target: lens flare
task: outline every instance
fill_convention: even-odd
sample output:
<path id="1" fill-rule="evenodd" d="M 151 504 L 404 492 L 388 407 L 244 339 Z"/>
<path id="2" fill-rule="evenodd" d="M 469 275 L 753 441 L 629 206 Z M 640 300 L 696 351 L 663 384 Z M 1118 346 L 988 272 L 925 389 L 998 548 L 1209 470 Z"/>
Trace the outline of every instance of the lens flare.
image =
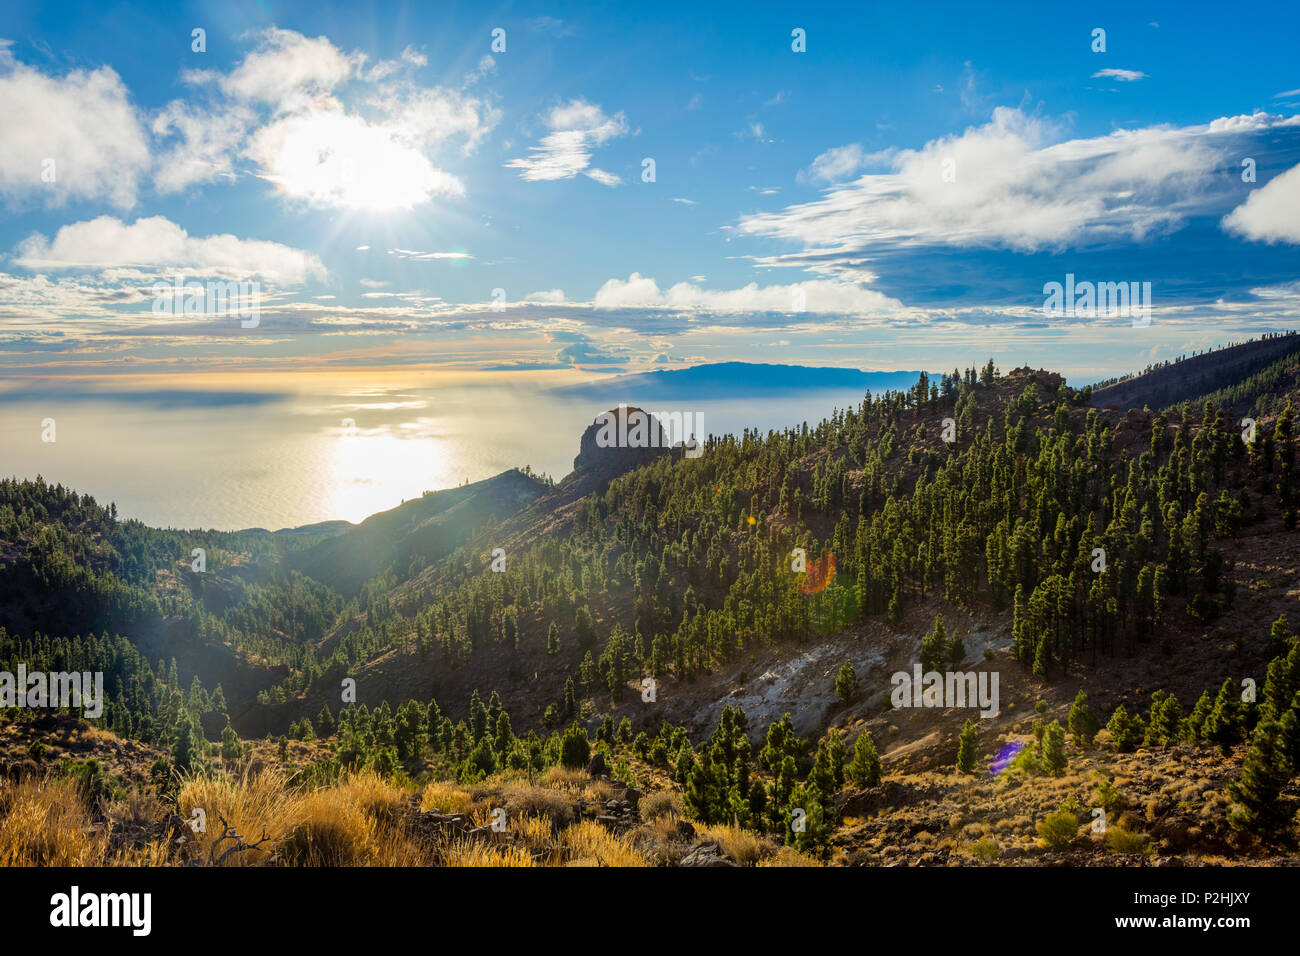
<path id="1" fill-rule="evenodd" d="M 1025 744 L 1021 741 L 1010 741 L 1000 749 L 994 760 L 990 765 L 990 771 L 993 776 L 999 775 L 1006 770 L 1023 749 Z"/>
<path id="2" fill-rule="evenodd" d="M 800 592 L 804 594 L 815 594 L 820 592 L 830 585 L 836 575 L 836 562 L 833 553 L 827 552 L 824 556 L 814 561 L 810 564 L 802 581 L 799 585 Z"/>

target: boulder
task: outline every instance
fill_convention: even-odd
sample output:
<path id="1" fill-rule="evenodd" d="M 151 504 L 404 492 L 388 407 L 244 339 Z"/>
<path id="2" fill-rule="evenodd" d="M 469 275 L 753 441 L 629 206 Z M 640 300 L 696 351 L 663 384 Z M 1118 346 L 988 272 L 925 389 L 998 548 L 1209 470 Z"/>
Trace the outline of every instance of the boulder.
<path id="1" fill-rule="evenodd" d="M 715 842 L 710 842 L 697 845 L 683 857 L 679 865 L 683 867 L 735 867 L 735 863 L 722 854 L 720 846 Z"/>

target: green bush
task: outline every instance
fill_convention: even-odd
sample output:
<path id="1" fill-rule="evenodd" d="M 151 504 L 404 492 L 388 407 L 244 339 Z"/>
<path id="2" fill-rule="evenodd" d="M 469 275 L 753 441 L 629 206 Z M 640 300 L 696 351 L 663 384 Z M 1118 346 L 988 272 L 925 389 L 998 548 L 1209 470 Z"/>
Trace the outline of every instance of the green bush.
<path id="1" fill-rule="evenodd" d="M 1059 810 L 1049 814 L 1037 824 L 1036 829 L 1045 846 L 1050 849 L 1061 849 L 1071 844 L 1076 837 L 1079 825 L 1075 814 L 1067 810 Z"/>

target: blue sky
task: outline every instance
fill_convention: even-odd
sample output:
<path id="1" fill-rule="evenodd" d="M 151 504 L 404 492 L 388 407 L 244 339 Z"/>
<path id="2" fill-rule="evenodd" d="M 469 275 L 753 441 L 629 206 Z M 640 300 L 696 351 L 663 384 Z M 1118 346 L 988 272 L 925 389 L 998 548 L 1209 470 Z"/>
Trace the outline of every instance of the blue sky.
<path id="1" fill-rule="evenodd" d="M 1300 12 L 1295 4 L 1120 4 L 747 5 L 415 4 L 9 4 L 0 15 L 0 203 L 0 379 L 399 368 L 550 372 L 560 379 L 731 360 L 885 369 L 1034 364 L 1093 379 L 1268 330 L 1295 327 L 1300 291 Z M 1070 273 L 1085 281 L 1151 283 L 1152 321 L 1138 328 L 1123 315 L 1045 317 L 1043 286 Z M 226 315 L 158 316 L 155 283 L 181 278 L 256 280 L 261 319 L 250 329 Z M 193 29 L 203 28 L 206 50 L 193 51 Z"/>

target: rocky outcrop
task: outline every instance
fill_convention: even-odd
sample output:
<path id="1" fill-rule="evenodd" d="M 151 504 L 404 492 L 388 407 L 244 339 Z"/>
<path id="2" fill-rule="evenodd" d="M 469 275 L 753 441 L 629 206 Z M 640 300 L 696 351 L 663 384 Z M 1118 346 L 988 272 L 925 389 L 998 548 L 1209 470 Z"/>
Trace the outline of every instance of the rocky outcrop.
<path id="1" fill-rule="evenodd" d="M 669 454 L 669 437 L 654 416 L 637 407 L 621 406 L 598 415 L 581 437 L 579 454 L 574 459 L 574 471 L 598 475 L 608 480 Z"/>

